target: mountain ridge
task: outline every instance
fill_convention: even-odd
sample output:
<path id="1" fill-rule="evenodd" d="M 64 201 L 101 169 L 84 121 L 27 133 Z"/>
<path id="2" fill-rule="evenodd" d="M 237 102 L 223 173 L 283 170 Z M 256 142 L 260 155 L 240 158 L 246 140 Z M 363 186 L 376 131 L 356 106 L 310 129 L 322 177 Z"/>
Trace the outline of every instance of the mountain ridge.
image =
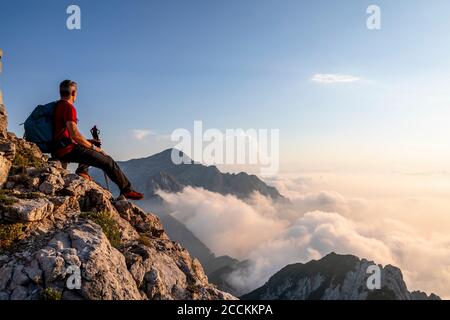
<path id="1" fill-rule="evenodd" d="M 353 255 L 340 255 L 333 252 L 318 260 L 312 260 L 306 263 L 299 263 L 287 265 L 275 274 L 261 287 L 240 297 L 244 300 L 367 300 L 441 300 L 434 294 L 428 295 L 419 291 L 409 292 L 405 283 L 400 269 L 391 265 L 383 267 L 365 259 L 361 259 Z M 374 290 L 367 289 L 367 280 L 370 275 L 367 271 L 369 266 L 378 266 L 381 271 L 381 288 Z"/>
<path id="2" fill-rule="evenodd" d="M 250 175 L 244 172 L 236 174 L 228 173 L 223 173 L 215 166 L 207 166 L 194 161 L 177 149 L 167 149 L 159 153 L 147 157 L 118 162 L 119 166 L 129 178 L 136 189 L 144 193 L 148 196 L 156 196 L 157 189 L 169 192 L 178 192 L 182 191 L 184 187 L 189 186 L 196 187 L 226 195 L 230 194 L 242 199 L 248 198 L 254 192 L 258 192 L 265 196 L 278 200 L 285 199 L 278 191 L 277 189 L 265 183 L 255 175 Z M 173 152 L 180 152 L 180 157 L 184 159 L 184 163 L 179 165 L 173 164 L 171 157 Z M 96 181 L 103 185 L 103 176 L 100 171 L 94 169 L 91 174 Z"/>

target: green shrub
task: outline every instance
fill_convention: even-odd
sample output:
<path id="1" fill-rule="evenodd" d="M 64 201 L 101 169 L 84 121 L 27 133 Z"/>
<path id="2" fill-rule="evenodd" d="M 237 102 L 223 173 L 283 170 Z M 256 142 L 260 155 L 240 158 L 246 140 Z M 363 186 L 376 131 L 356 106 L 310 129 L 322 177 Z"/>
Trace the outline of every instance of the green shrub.
<path id="1" fill-rule="evenodd" d="M 22 235 L 23 233 L 23 224 L 19 223 L 15 223 L 17 224 L 0 224 L 0 250 L 6 250 L 10 248 L 14 241 L 18 240 Z"/>
<path id="2" fill-rule="evenodd" d="M 26 193 L 22 193 L 16 194 L 13 196 L 20 199 L 26 199 L 30 200 L 43 198 L 44 197 L 43 194 L 42 194 L 38 192 L 30 192 Z"/>
<path id="3" fill-rule="evenodd" d="M 82 212 L 80 217 L 85 219 L 90 220 L 97 224 L 101 227 L 103 232 L 108 239 L 112 246 L 117 248 L 121 242 L 121 233 L 116 221 L 112 218 L 110 212 L 102 212 L 98 213 L 92 212 Z"/>
<path id="4" fill-rule="evenodd" d="M 148 247 L 151 246 L 151 239 L 147 236 L 143 234 L 140 234 L 140 236 L 138 240 L 138 242 Z"/>
<path id="5" fill-rule="evenodd" d="M 62 298 L 62 292 L 59 291 L 59 290 L 51 288 L 47 288 L 42 291 L 40 296 L 40 300 L 50 301 L 61 300 Z"/>
<path id="6" fill-rule="evenodd" d="M 43 196 L 42 194 L 38 192 L 18 193 L 14 193 L 10 190 L 8 190 L 2 189 L 4 190 L 0 190 L 0 204 L 2 204 L 8 206 L 18 202 L 18 199 L 27 199 L 29 200 L 42 198 Z"/>
<path id="7" fill-rule="evenodd" d="M 18 200 L 10 197 L 7 195 L 3 193 L 0 193 L 0 203 L 4 205 L 9 206 L 17 202 L 18 202 Z"/>
<path id="8" fill-rule="evenodd" d="M 40 168 L 43 164 L 43 160 L 34 156 L 31 150 L 26 148 L 19 148 L 17 149 L 16 150 L 16 154 L 12 164 L 20 168 L 24 168 L 31 167 Z"/>

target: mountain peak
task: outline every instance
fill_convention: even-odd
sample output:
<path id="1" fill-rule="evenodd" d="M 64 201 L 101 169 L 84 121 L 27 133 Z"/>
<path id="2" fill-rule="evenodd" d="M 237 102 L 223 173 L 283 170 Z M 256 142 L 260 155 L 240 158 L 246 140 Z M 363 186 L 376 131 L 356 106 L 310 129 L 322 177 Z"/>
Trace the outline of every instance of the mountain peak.
<path id="1" fill-rule="evenodd" d="M 159 190 L 170 192 L 179 192 L 185 187 L 190 186 L 196 188 L 202 188 L 206 190 L 226 195 L 230 194 L 242 199 L 248 198 L 255 192 L 271 198 L 277 200 L 285 199 L 276 188 L 268 185 L 256 176 L 242 172 L 238 174 L 223 173 L 215 166 L 207 166 L 194 161 L 180 150 L 174 149 L 167 149 L 154 155 L 144 158 L 118 162 L 118 164 L 137 190 L 144 193 L 147 198 L 157 197 L 155 193 Z M 97 182 L 101 184 L 103 180 L 103 173 L 99 170 L 93 169 L 90 174 Z M 172 160 L 172 152 L 179 152 L 179 156 L 185 159 L 182 164 L 176 165 Z"/>
<path id="2" fill-rule="evenodd" d="M 170 192 L 180 192 L 185 186 L 198 187 L 207 190 L 225 195 L 230 194 L 242 199 L 247 198 L 256 192 L 276 200 L 280 199 L 284 199 L 277 189 L 266 184 L 255 175 L 250 175 L 244 172 L 237 174 L 222 173 L 216 166 L 207 166 L 194 161 L 184 153 L 177 149 L 168 149 L 149 157 L 120 162 L 118 164 L 138 191 L 145 193 L 147 197 L 153 197 L 158 190 L 162 190 Z M 180 157 L 185 157 L 183 163 L 178 165 L 172 162 L 172 152 L 178 152 Z M 103 175 L 99 170 L 92 170 L 91 174 L 97 182 L 102 183 Z"/>
<path id="3" fill-rule="evenodd" d="M 370 275 L 367 271 L 369 266 L 377 265 L 373 262 L 350 255 L 341 255 L 333 252 L 318 260 L 313 260 L 305 264 L 301 263 L 289 265 L 273 275 L 265 285 L 243 296 L 242 299 L 269 300 L 275 299 L 290 300 L 370 300 L 391 300 L 440 299 L 435 295 L 428 296 L 421 292 L 409 292 L 405 283 L 400 269 L 389 265 L 385 267 L 378 265 L 381 269 L 381 289 L 370 290 L 367 286 L 367 280 Z"/>
<path id="4" fill-rule="evenodd" d="M 158 156 L 158 155 L 165 158 L 171 158 L 173 153 L 174 154 L 175 154 L 181 158 L 185 158 L 186 157 L 190 159 L 192 163 L 192 159 L 191 159 L 182 151 L 178 149 L 174 148 L 170 148 L 163 151 L 158 154 L 157 154 L 153 156 Z"/>

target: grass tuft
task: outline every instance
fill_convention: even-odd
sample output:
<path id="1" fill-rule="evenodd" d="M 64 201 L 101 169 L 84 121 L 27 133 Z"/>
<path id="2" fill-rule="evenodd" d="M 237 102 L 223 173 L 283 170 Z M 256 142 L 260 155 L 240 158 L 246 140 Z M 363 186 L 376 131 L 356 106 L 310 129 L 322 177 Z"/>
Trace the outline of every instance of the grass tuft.
<path id="1" fill-rule="evenodd" d="M 98 213 L 92 212 L 81 212 L 80 217 L 84 219 L 90 220 L 97 224 L 101 227 L 103 232 L 108 239 L 111 245 L 116 248 L 120 245 L 121 241 L 121 233 L 116 221 L 114 220 L 109 212 L 102 212 Z"/>
<path id="2" fill-rule="evenodd" d="M 19 240 L 23 233 L 23 224 L 19 223 L 15 223 L 17 224 L 0 224 L 0 249 L 1 251 L 8 250 L 16 240 Z"/>
<path id="3" fill-rule="evenodd" d="M 20 168 L 24 169 L 28 167 L 33 167 L 38 168 L 42 167 L 43 163 L 43 160 L 34 156 L 31 150 L 26 148 L 19 148 L 16 150 L 16 154 L 12 164 Z"/>
<path id="4" fill-rule="evenodd" d="M 2 193 L 0 193 L 0 204 L 2 204 L 6 206 L 9 206 L 14 204 L 18 202 L 18 200 L 13 198 L 11 198 L 7 195 Z"/>
<path id="5" fill-rule="evenodd" d="M 40 300 L 49 301 L 54 301 L 61 300 L 62 298 L 62 292 L 59 291 L 59 290 L 51 288 L 47 288 L 42 291 L 40 296 Z"/>
<path id="6" fill-rule="evenodd" d="M 140 234 L 140 236 L 138 240 L 138 242 L 148 247 L 152 246 L 151 245 L 151 239 L 147 236 L 143 234 Z"/>

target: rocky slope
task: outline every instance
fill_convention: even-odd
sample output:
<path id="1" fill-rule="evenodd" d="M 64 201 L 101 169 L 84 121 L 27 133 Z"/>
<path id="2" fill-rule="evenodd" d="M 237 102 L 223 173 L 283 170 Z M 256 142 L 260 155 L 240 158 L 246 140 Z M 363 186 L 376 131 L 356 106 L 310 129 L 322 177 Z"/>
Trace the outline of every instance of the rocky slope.
<path id="1" fill-rule="evenodd" d="M 6 132 L 6 112 L 4 106 L 0 106 L 0 300 L 17 299 L 119 299 L 123 300 L 160 299 L 236 299 L 231 295 L 221 291 L 209 283 L 201 265 L 197 259 L 193 259 L 185 249 L 168 238 L 158 217 L 144 212 L 137 206 L 125 200 L 115 200 L 110 192 L 65 170 L 58 161 L 49 161 L 35 146 Z"/>
<path id="2" fill-rule="evenodd" d="M 367 286 L 367 280 L 370 275 L 367 271 L 369 266 L 377 265 L 374 262 L 348 255 L 338 255 L 333 253 L 320 260 L 309 262 L 305 264 L 295 264 L 287 266 L 270 278 L 265 285 L 248 294 L 244 295 L 241 299 L 270 300 L 384 300 L 439 300 L 437 296 L 433 294 L 429 296 L 422 292 L 409 292 L 405 283 L 400 269 L 390 265 L 384 267 L 380 266 L 381 274 L 381 289 L 369 290 Z"/>

